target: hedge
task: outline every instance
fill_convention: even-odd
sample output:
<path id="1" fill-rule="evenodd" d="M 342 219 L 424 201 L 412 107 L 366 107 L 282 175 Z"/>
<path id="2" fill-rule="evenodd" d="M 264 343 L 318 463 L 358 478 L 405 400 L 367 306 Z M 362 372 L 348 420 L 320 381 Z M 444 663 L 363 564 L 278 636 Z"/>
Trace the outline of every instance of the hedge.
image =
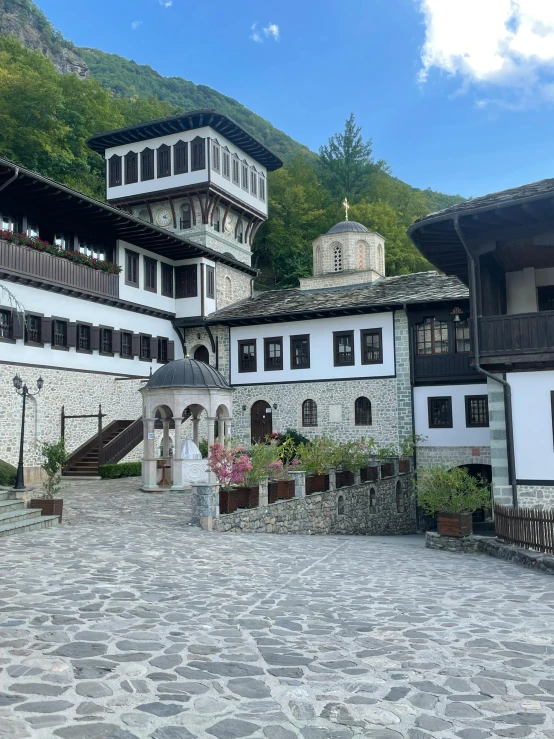
<path id="1" fill-rule="evenodd" d="M 17 472 L 15 467 L 8 463 L 0 459 L 0 486 L 4 486 L 11 487 L 15 484 L 16 476 Z"/>
<path id="2" fill-rule="evenodd" d="M 141 476 L 141 464 L 140 460 L 135 462 L 129 462 L 117 464 L 110 464 L 102 465 L 99 470 L 101 478 L 106 479 L 112 479 L 126 477 Z"/>

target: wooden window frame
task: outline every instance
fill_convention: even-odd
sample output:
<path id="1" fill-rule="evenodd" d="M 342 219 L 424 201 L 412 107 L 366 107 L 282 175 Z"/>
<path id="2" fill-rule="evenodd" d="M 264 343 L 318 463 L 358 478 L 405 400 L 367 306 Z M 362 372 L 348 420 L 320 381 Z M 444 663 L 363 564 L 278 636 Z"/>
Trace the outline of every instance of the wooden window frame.
<path id="1" fill-rule="evenodd" d="M 189 163 L 189 151 L 188 142 L 180 140 L 173 146 L 173 166 L 175 175 L 188 173 Z M 179 162 L 180 156 L 179 151 L 184 151 L 184 155 Z"/>
<path id="2" fill-rule="evenodd" d="M 313 428 L 318 426 L 318 410 L 317 403 L 314 399 L 310 398 L 306 399 L 302 402 L 301 415 L 302 415 L 301 422 L 302 427 L 307 428 Z M 307 404 L 312 404 L 313 404 L 313 407 L 310 405 L 310 409 L 308 412 L 307 408 L 308 408 Z"/>
<path id="3" fill-rule="evenodd" d="M 91 333 L 92 324 L 87 322 L 79 321 L 76 323 L 75 336 L 76 352 L 83 354 L 92 354 L 92 331 Z M 88 328 L 88 349 L 80 348 L 79 343 L 79 330 L 81 326 L 87 328 Z"/>
<path id="4" fill-rule="evenodd" d="M 302 334 L 298 335 L 290 335 L 290 369 L 295 370 L 310 369 L 310 334 Z M 295 365 L 294 362 L 295 353 L 294 350 L 294 345 L 295 341 L 303 341 L 306 340 L 307 344 L 307 363 L 300 365 Z"/>
<path id="5" fill-rule="evenodd" d="M 150 181 L 155 179 L 156 170 L 155 161 L 154 150 L 149 147 L 147 147 L 140 152 L 140 181 Z M 145 176 L 146 164 L 146 155 L 151 156 L 151 176 L 147 176 Z M 147 175 L 150 173 L 146 172 Z"/>
<path id="6" fill-rule="evenodd" d="M 161 364 L 165 364 L 169 362 L 169 341 L 167 337 L 158 337 L 157 341 L 158 343 L 158 350 L 157 363 Z M 161 348 L 164 344 L 162 343 L 165 342 L 165 347 L 166 358 L 164 359 L 159 356 L 163 353 L 162 352 Z"/>
<path id="7" fill-rule="evenodd" d="M 122 178 L 122 156 L 114 154 L 108 160 L 108 188 L 119 186 L 121 186 L 123 181 Z M 117 165 L 117 169 L 114 173 L 114 165 Z"/>
<path id="8" fill-rule="evenodd" d="M 56 316 L 52 316 L 51 319 L 50 344 L 52 350 L 69 351 L 69 319 L 62 317 Z M 65 344 L 54 344 L 54 331 L 56 322 L 58 322 L 65 325 Z"/>
<path id="9" fill-rule="evenodd" d="M 468 318 L 463 321 L 453 322 L 454 346 L 454 350 L 456 354 L 466 354 L 470 353 L 471 349 L 471 338 L 470 323 Z M 458 340 L 463 341 L 469 341 L 469 349 L 462 351 L 458 350 Z M 467 327 L 468 331 L 468 338 L 458 339 L 458 330 Z"/>
<path id="10" fill-rule="evenodd" d="M 174 267 L 164 262 L 161 262 L 161 295 L 167 297 L 173 298 L 175 290 Z M 168 275 L 170 275 L 170 290 L 167 290 L 165 284 L 166 280 L 164 278 Z"/>
<path id="11" fill-rule="evenodd" d="M 207 265 L 206 268 L 206 298 L 215 299 L 215 268 L 211 266 Z"/>
<path id="12" fill-rule="evenodd" d="M 425 316 L 415 327 L 415 351 L 417 356 L 442 356 L 451 353 L 450 345 L 451 329 L 451 325 L 450 321 L 441 319 L 434 316 Z M 435 351 L 436 347 L 435 332 L 435 322 L 443 323 L 445 324 L 447 333 L 446 341 L 447 349 L 439 352 Z M 419 352 L 419 329 L 424 330 L 424 325 L 430 325 L 430 340 L 431 352 Z M 430 321 L 430 324 L 426 324 L 426 321 Z M 426 345 L 424 341 L 424 346 Z"/>
<path id="13" fill-rule="evenodd" d="M 125 249 L 125 284 L 132 287 L 139 288 L 140 282 L 140 253 L 127 249 Z M 136 259 L 136 282 L 129 279 L 129 258 Z"/>
<path id="14" fill-rule="evenodd" d="M 278 371 L 283 370 L 283 337 L 281 336 L 279 337 L 270 337 L 264 338 L 264 371 Z M 280 361 L 274 366 L 270 366 L 271 359 L 268 355 L 268 349 L 270 344 L 278 344 L 280 348 Z"/>
<path id="15" fill-rule="evenodd" d="M 240 158 L 235 154 L 231 156 L 231 177 L 232 183 L 240 187 Z M 235 180 L 235 167 L 237 173 L 237 177 Z"/>
<path id="16" fill-rule="evenodd" d="M 191 141 L 191 145 L 190 168 L 191 172 L 196 171 L 201 171 L 206 169 L 206 139 L 198 136 Z"/>
<path id="17" fill-rule="evenodd" d="M 120 333 L 120 349 L 119 353 L 121 358 L 126 359 L 134 359 L 133 344 L 133 332 L 129 331 L 121 330 Z M 123 352 L 123 336 L 130 336 L 130 354 L 124 354 Z"/>
<path id="18" fill-rule="evenodd" d="M 371 400 L 366 396 L 360 396 L 355 399 L 354 406 L 354 425 L 359 427 L 363 426 L 367 427 L 373 425 L 373 418 L 372 414 L 373 410 Z M 359 400 L 366 400 L 369 405 L 369 423 L 364 423 L 360 422 L 359 418 L 357 405 Z"/>
<path id="19" fill-rule="evenodd" d="M 8 316 L 8 323 L 7 327 L 8 331 L 8 336 L 0 336 L 0 342 L 5 343 L 11 343 L 15 344 L 16 340 L 14 334 L 14 318 L 17 320 L 14 316 L 14 312 L 11 308 L 4 306 L 0 306 L 0 313 L 6 313 Z"/>
<path id="20" fill-rule="evenodd" d="M 114 331 L 113 327 L 101 325 L 99 327 L 99 355 L 106 356 L 114 356 L 114 350 L 113 352 L 114 344 Z M 111 350 L 106 352 L 103 348 L 104 331 L 105 333 L 106 331 L 110 332 L 110 342 Z"/>
<path id="21" fill-rule="evenodd" d="M 220 175 L 221 169 L 221 148 L 220 144 L 215 141 L 211 142 L 212 146 L 211 169 Z"/>
<path id="22" fill-rule="evenodd" d="M 384 360 L 383 355 L 382 328 L 376 328 L 374 329 L 365 329 L 360 331 L 361 365 L 382 364 Z M 370 335 L 379 337 L 379 359 L 366 359 L 366 350 L 365 337 Z"/>
<path id="23" fill-rule="evenodd" d="M 259 176 L 258 189 L 258 197 L 262 202 L 266 202 L 266 198 L 267 196 L 266 192 L 267 188 L 267 182 L 266 178 L 262 172 Z"/>
<path id="24" fill-rule="evenodd" d="M 452 396 L 435 396 L 427 398 L 428 412 L 428 427 L 431 429 L 442 429 L 453 428 L 452 401 Z M 435 401 L 447 401 L 447 422 L 444 424 L 432 424 L 432 403 Z"/>
<path id="25" fill-rule="evenodd" d="M 198 297 L 198 263 L 185 265 L 180 265 L 176 268 L 175 291 L 175 295 L 176 299 L 184 299 Z M 181 294 L 180 289 L 181 285 L 177 280 L 177 274 L 184 274 L 187 269 L 191 275 L 194 270 L 195 277 L 194 284 L 194 288 L 191 288 L 190 292 L 187 290 Z M 180 273 L 179 270 L 184 270 Z"/>
<path id="26" fill-rule="evenodd" d="M 246 192 L 250 192 L 249 187 L 250 169 L 248 164 L 244 159 L 240 163 L 240 183 L 241 189 Z"/>
<path id="27" fill-rule="evenodd" d="M 335 367 L 355 366 L 355 360 L 354 330 L 349 330 L 347 331 L 339 331 L 333 332 L 333 359 Z M 343 337 L 349 337 L 351 345 L 351 361 L 347 362 L 338 362 L 339 352 L 338 353 L 339 339 Z"/>
<path id="28" fill-rule="evenodd" d="M 144 288 L 145 290 L 153 293 L 157 293 L 158 283 L 157 268 L 158 264 L 158 260 L 144 255 Z M 154 285 L 147 285 L 148 271 L 149 267 L 153 267 Z"/>
<path id="29" fill-rule="evenodd" d="M 152 362 L 152 335 L 147 334 L 143 333 L 139 333 L 139 360 L 143 361 Z M 143 339 L 148 339 L 149 345 L 149 357 L 142 357 L 142 347 Z"/>
<path id="30" fill-rule="evenodd" d="M 254 166 L 250 170 L 250 192 L 253 197 L 257 197 L 258 191 L 258 173 Z"/>
<path id="31" fill-rule="evenodd" d="M 25 312 L 25 325 L 24 340 L 24 344 L 37 347 L 44 347 L 43 324 L 44 314 L 42 314 L 35 312 Z M 28 319 L 32 317 L 33 318 L 38 318 L 40 322 L 40 341 L 37 342 L 33 341 L 29 341 L 27 338 L 27 330 Z"/>
<path id="32" fill-rule="evenodd" d="M 156 167 L 157 179 L 161 178 L 170 177 L 172 173 L 172 166 L 171 147 L 166 144 L 161 144 L 156 151 Z M 167 153 L 167 169 L 162 170 L 161 163 Z M 160 161 L 160 152 L 164 153 L 164 157 Z"/>
<path id="33" fill-rule="evenodd" d="M 486 428 L 490 426 L 488 403 L 488 395 L 479 394 L 481 395 L 466 395 L 464 399 L 466 423 L 466 428 Z M 486 423 L 475 423 L 471 422 L 471 410 L 472 402 L 475 401 L 481 402 L 484 400 L 485 402 Z"/>
<path id="34" fill-rule="evenodd" d="M 137 152 L 130 151 L 126 154 L 124 158 L 124 164 L 125 184 L 133 184 L 138 182 L 139 168 L 138 156 Z M 134 166 L 134 179 L 132 173 L 129 177 L 129 173 L 131 162 Z"/>
<path id="35" fill-rule="evenodd" d="M 221 172 L 223 177 L 229 180 L 231 179 L 231 155 L 228 149 L 224 148 L 221 150 L 222 158 L 221 162 L 222 168 Z M 227 169 L 227 174 L 226 171 L 226 167 Z"/>
<path id="36" fill-rule="evenodd" d="M 244 373 L 257 372 L 257 342 L 255 338 L 251 339 L 245 340 L 238 340 L 238 373 Z M 254 347 L 253 360 L 253 368 L 244 368 L 244 365 L 242 363 L 242 347 L 245 345 L 252 345 L 252 343 Z"/>

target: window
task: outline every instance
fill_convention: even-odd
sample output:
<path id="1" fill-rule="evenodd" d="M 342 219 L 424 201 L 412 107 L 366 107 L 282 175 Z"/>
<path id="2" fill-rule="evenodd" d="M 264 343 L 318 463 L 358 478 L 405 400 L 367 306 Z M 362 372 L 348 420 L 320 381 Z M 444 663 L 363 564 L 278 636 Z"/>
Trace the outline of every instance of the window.
<path id="1" fill-rule="evenodd" d="M 125 155 L 125 184 L 130 184 L 138 182 L 138 154 L 134 152 L 130 152 Z"/>
<path id="2" fill-rule="evenodd" d="M 241 185 L 242 189 L 248 190 L 249 182 L 248 183 L 249 175 L 249 171 L 247 163 L 243 161 L 241 168 L 242 177 L 241 178 Z"/>
<path id="3" fill-rule="evenodd" d="M 195 297 L 198 295 L 197 276 L 197 264 L 182 266 L 176 268 L 176 298 L 184 298 Z"/>
<path id="4" fill-rule="evenodd" d="M 310 344 L 309 335 L 292 335 L 290 341 L 291 369 L 295 369 L 310 368 Z"/>
<path id="5" fill-rule="evenodd" d="M 375 489 L 372 487 L 370 488 L 369 499 L 369 514 L 373 514 L 377 513 L 377 498 Z"/>
<path id="6" fill-rule="evenodd" d="M 230 154 L 228 150 L 227 151 L 223 150 L 222 155 L 222 173 L 225 178 L 230 179 Z"/>
<path id="7" fill-rule="evenodd" d="M 191 228 L 191 209 L 190 204 L 184 204 L 181 210 L 180 229 L 182 230 Z"/>
<path id="8" fill-rule="evenodd" d="M 238 342 L 238 358 L 239 372 L 255 372 L 257 368 L 256 355 L 256 339 L 251 340 L 242 340 Z"/>
<path id="9" fill-rule="evenodd" d="M 239 160 L 237 156 L 233 154 L 232 165 L 232 179 L 233 183 L 239 185 L 239 173 L 240 169 L 239 164 Z"/>
<path id="10" fill-rule="evenodd" d="M 382 343 L 382 329 L 370 329 L 361 331 L 361 362 L 366 365 L 368 364 L 383 363 Z"/>
<path id="11" fill-rule="evenodd" d="M 226 275 L 224 282 L 224 299 L 226 304 L 232 303 L 233 298 L 232 283 L 230 277 Z"/>
<path id="12" fill-rule="evenodd" d="M 357 267 L 361 270 L 365 269 L 365 256 L 366 248 L 365 244 L 362 242 L 358 244 L 358 262 Z"/>
<path id="13" fill-rule="evenodd" d="M 334 366 L 347 366 L 355 364 L 354 351 L 354 331 L 349 331 L 347 332 L 333 332 L 334 342 Z"/>
<path id="14" fill-rule="evenodd" d="M 191 143 L 191 171 L 203 170 L 205 167 L 205 140 L 200 137 L 196 137 Z"/>
<path id="15" fill-rule="evenodd" d="M 448 323 L 445 321 L 441 321 L 434 318 L 425 318 L 421 323 L 416 326 L 416 334 L 417 354 L 419 355 L 448 353 L 449 349 L 448 334 Z"/>
<path id="16" fill-rule="evenodd" d="M 157 150 L 157 174 L 158 178 L 166 177 L 171 175 L 171 161 L 170 156 L 171 150 L 169 146 L 163 143 Z"/>
<path id="17" fill-rule="evenodd" d="M 485 395 L 480 395 L 476 396 L 465 396 L 466 427 L 489 427 L 488 401 L 488 397 Z"/>
<path id="18" fill-rule="evenodd" d="M 212 159 L 211 166 L 213 171 L 220 172 L 220 145 L 216 142 L 212 142 Z"/>
<path id="19" fill-rule="evenodd" d="M 157 260 L 153 259 L 149 257 L 144 257 L 144 266 L 145 270 L 144 283 L 144 289 L 153 292 L 157 292 Z"/>
<path id="20" fill-rule="evenodd" d="M 470 353 L 470 332 L 468 319 L 464 321 L 456 322 L 455 327 L 456 353 Z"/>
<path id="21" fill-rule="evenodd" d="M 113 155 L 109 160 L 109 187 L 118 186 L 122 184 L 122 167 L 121 156 Z"/>
<path id="22" fill-rule="evenodd" d="M 303 402 L 302 407 L 302 427 L 312 427 L 317 426 L 317 405 L 315 401 L 311 399 L 308 399 Z"/>
<path id="23" fill-rule="evenodd" d="M 113 354 L 113 333 L 112 329 L 108 328 L 100 328 L 100 354 Z"/>
<path id="24" fill-rule="evenodd" d="M 214 299 L 215 295 L 215 272 L 214 268 L 210 266 L 206 266 L 206 297 Z"/>
<path id="25" fill-rule="evenodd" d="M 140 356 L 139 354 L 141 360 L 151 360 L 151 336 L 141 335 L 140 338 Z"/>
<path id="26" fill-rule="evenodd" d="M 174 174 L 180 174 L 188 172 L 188 142 L 180 141 L 174 145 Z"/>
<path id="27" fill-rule="evenodd" d="M 398 513 L 403 513 L 405 510 L 404 496 L 401 485 L 400 481 L 397 481 L 396 486 L 396 508 Z"/>
<path id="28" fill-rule="evenodd" d="M 26 318 L 26 343 L 40 344 L 42 341 L 42 320 L 40 316 L 34 315 L 28 315 Z"/>
<path id="29" fill-rule="evenodd" d="M 266 182 L 265 178 L 263 174 L 260 174 L 259 181 L 259 198 L 260 200 L 265 202 L 266 198 Z"/>
<path id="30" fill-rule="evenodd" d="M 283 370 L 282 343 L 282 337 L 276 338 L 264 338 L 264 367 L 265 371 L 279 370 Z"/>
<path id="31" fill-rule="evenodd" d="M 126 250 L 126 267 L 125 284 L 135 287 L 139 287 L 139 255 L 133 251 Z"/>
<path id="32" fill-rule="evenodd" d="M 158 338 L 158 362 L 168 362 L 168 338 Z"/>
<path id="33" fill-rule="evenodd" d="M 338 497 L 337 506 L 337 514 L 340 515 L 344 515 L 345 510 L 344 499 L 344 495 L 343 497 L 342 495 Z"/>
<path id="34" fill-rule="evenodd" d="M 372 408 L 371 403 L 368 398 L 363 396 L 356 399 L 355 404 L 355 425 L 360 426 L 367 426 L 372 425 Z"/>
<path id="35" fill-rule="evenodd" d="M 89 352 L 91 349 L 91 330 L 89 325 L 81 324 L 77 324 L 77 351 Z"/>
<path id="36" fill-rule="evenodd" d="M 335 244 L 333 251 L 333 258 L 334 272 L 338 272 L 342 271 L 342 246 L 339 244 Z"/>
<path id="37" fill-rule="evenodd" d="M 128 332 L 121 332 L 121 342 L 120 353 L 121 357 L 129 358 L 133 358 L 133 350 L 132 333 Z"/>
<path id="38" fill-rule="evenodd" d="M 2 309 L 0 312 L 0 339 L 13 339 L 13 316 L 12 311 Z"/>
<path id="39" fill-rule="evenodd" d="M 57 347 L 60 348 L 67 348 L 67 322 L 63 320 L 55 319 L 52 322 L 52 339 L 51 343 L 53 348 Z"/>
<path id="40" fill-rule="evenodd" d="M 173 267 L 170 265 L 162 262 L 161 267 L 161 278 L 162 282 L 161 291 L 161 295 L 173 298 L 174 291 L 173 284 Z"/>
<path id="41" fill-rule="evenodd" d="M 428 414 L 429 428 L 453 428 L 452 417 L 452 400 L 450 396 L 445 397 L 428 397 Z"/>
<path id="42" fill-rule="evenodd" d="M 250 189 L 251 193 L 253 196 L 257 196 L 257 182 L 258 178 L 257 176 L 257 172 L 255 168 L 253 168 L 251 172 L 250 183 Z"/>
<path id="43" fill-rule="evenodd" d="M 144 181 L 154 179 L 154 152 L 149 148 L 145 148 L 141 153 L 141 181 Z"/>

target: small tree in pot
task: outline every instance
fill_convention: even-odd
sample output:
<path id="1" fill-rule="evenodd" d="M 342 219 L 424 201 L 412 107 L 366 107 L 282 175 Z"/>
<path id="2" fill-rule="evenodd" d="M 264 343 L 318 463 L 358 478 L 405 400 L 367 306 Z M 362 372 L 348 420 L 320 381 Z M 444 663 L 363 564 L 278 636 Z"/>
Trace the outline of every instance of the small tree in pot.
<path id="1" fill-rule="evenodd" d="M 331 466 L 334 466 L 336 458 L 336 449 L 337 445 L 335 441 L 327 437 L 315 437 L 311 443 L 299 445 L 297 452 L 300 463 L 300 468 L 306 472 L 306 495 L 316 492 L 321 492 L 328 489 L 329 483 L 328 473 Z"/>
<path id="2" fill-rule="evenodd" d="M 413 435 L 413 434 L 403 438 L 400 443 L 399 473 L 406 473 L 410 472 L 411 459 L 413 458 L 417 445 L 425 441 L 427 437 L 420 435 Z"/>
<path id="3" fill-rule="evenodd" d="M 46 443 L 42 445 L 42 454 L 45 460 L 41 466 L 45 472 L 47 477 L 43 485 L 45 491 L 43 498 L 30 500 L 29 507 L 34 508 L 40 508 L 43 515 L 58 515 L 61 523 L 63 508 L 63 499 L 54 497 L 62 488 L 62 471 L 67 464 L 70 455 L 66 452 L 64 439 L 61 439 L 54 444 L 50 444 Z"/>
<path id="4" fill-rule="evenodd" d="M 437 515 L 437 527 L 439 535 L 460 537 L 472 535 L 472 512 L 490 504 L 490 491 L 481 478 L 471 476 L 465 468 L 458 467 L 450 469 L 443 466 L 435 466 L 430 468 L 419 470 L 416 488 L 418 503 L 428 515 Z"/>

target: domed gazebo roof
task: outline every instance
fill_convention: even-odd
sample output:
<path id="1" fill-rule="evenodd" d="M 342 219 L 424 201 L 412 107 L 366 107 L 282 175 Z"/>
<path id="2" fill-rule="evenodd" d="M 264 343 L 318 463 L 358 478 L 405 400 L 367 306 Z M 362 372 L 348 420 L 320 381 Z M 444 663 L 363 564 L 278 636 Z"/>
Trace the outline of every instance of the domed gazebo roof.
<path id="1" fill-rule="evenodd" d="M 370 230 L 363 225 L 357 222 L 351 221 L 344 221 L 337 224 L 330 229 L 327 233 L 332 234 L 348 232 L 367 232 Z"/>
<path id="2" fill-rule="evenodd" d="M 165 388 L 216 388 L 231 389 L 223 376 L 213 367 L 203 362 L 188 358 L 173 361 L 161 367 L 153 374 L 145 385 L 144 389 Z"/>

